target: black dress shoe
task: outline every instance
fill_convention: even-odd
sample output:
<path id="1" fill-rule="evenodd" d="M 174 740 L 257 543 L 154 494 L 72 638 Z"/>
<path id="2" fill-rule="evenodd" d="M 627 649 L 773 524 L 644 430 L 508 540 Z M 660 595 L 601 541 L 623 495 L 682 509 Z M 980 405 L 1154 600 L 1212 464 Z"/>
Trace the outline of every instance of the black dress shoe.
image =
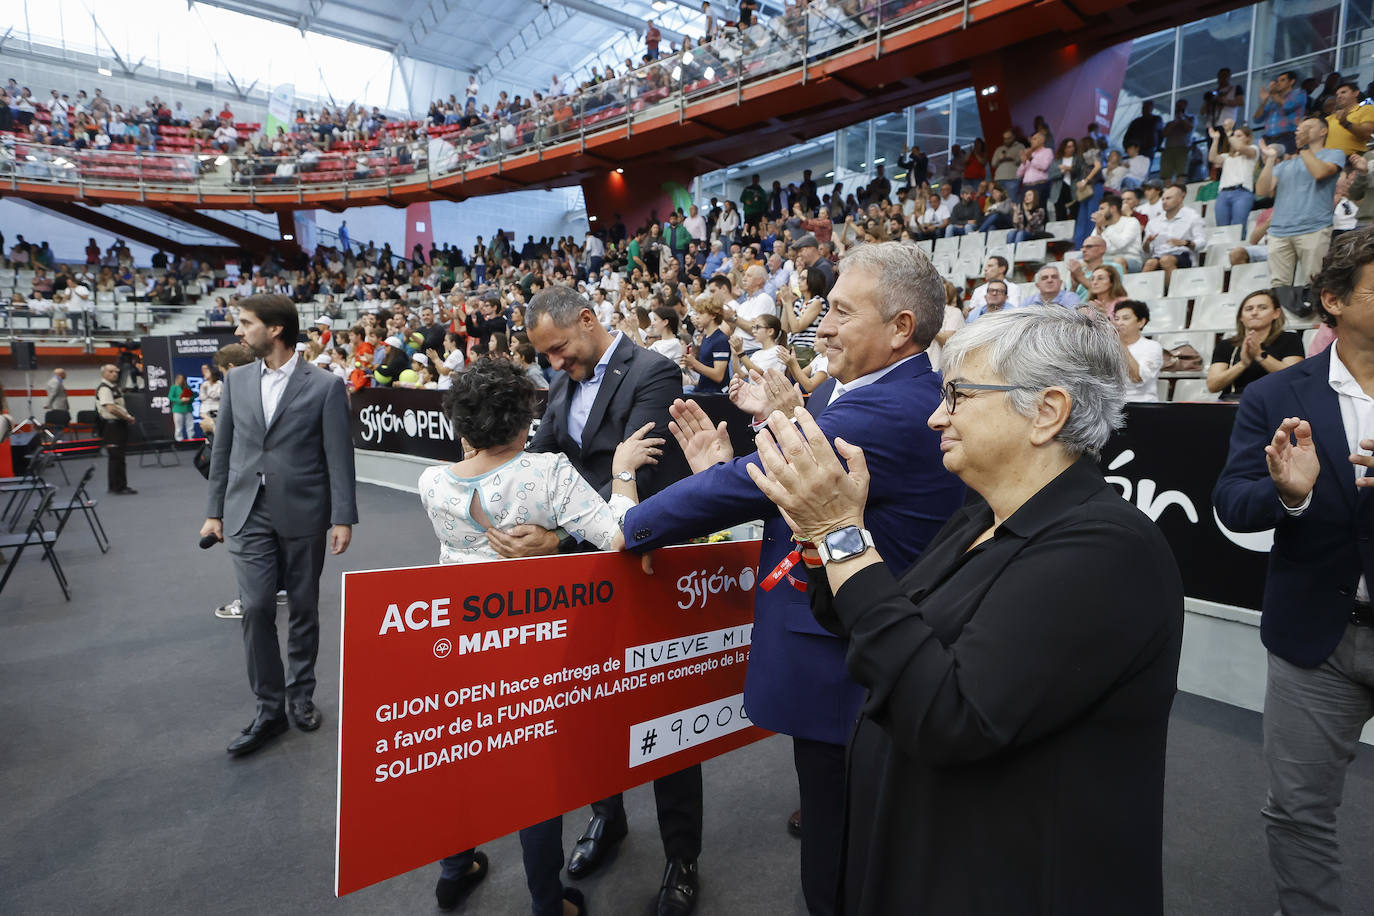
<path id="1" fill-rule="evenodd" d="M 694 911 L 698 894 L 698 881 L 697 862 L 671 858 L 667 863 L 664 876 L 657 903 L 657 916 L 687 916 Z"/>
<path id="2" fill-rule="evenodd" d="M 786 826 L 788 834 L 800 838 L 802 834 L 801 821 L 801 813 L 798 809 L 788 818 Z"/>
<path id="3" fill-rule="evenodd" d="M 289 724 L 285 717 L 266 720 L 256 720 L 246 728 L 226 748 L 227 753 L 236 757 L 248 755 L 260 749 L 288 730 Z"/>
<path id="4" fill-rule="evenodd" d="M 439 909 L 445 911 L 453 910 L 488 874 L 488 858 L 484 852 L 476 851 L 473 855 L 475 868 L 470 869 L 467 873 L 451 879 L 442 877 L 438 879 L 435 890 L 436 899 Z"/>
<path id="5" fill-rule="evenodd" d="M 322 723 L 322 714 L 312 701 L 302 701 L 291 705 L 291 715 L 297 727 L 303 731 L 311 732 L 318 729 Z"/>
<path id="6" fill-rule="evenodd" d="M 610 853 L 627 835 L 628 829 L 624 818 L 611 823 L 602 815 L 593 815 L 582 835 L 577 842 L 568 860 L 567 871 L 571 877 L 579 879 L 591 875 L 603 863 Z"/>

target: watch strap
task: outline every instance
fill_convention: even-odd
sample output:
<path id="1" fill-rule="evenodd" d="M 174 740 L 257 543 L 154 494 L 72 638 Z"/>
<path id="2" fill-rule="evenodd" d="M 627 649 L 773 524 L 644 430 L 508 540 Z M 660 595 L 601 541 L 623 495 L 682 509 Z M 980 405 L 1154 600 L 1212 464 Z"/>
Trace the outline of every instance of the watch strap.
<path id="1" fill-rule="evenodd" d="M 822 565 L 838 560 L 848 559 L 860 555 L 875 546 L 871 533 L 866 529 L 855 526 L 846 526 L 828 534 L 816 541 L 816 549 L 820 557 Z M 849 527 L 855 527 L 860 535 L 863 545 L 863 549 L 840 557 L 835 557 L 830 550 L 827 541 L 830 536 Z"/>

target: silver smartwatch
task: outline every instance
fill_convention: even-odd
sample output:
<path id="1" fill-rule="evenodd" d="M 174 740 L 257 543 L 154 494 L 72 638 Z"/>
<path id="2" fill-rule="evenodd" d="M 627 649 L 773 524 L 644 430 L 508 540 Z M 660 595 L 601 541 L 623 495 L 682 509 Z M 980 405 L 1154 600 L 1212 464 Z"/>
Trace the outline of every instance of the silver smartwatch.
<path id="1" fill-rule="evenodd" d="M 818 541 L 816 547 L 823 564 L 846 560 L 860 555 L 875 546 L 870 532 L 857 526 L 850 525 L 832 531 Z"/>

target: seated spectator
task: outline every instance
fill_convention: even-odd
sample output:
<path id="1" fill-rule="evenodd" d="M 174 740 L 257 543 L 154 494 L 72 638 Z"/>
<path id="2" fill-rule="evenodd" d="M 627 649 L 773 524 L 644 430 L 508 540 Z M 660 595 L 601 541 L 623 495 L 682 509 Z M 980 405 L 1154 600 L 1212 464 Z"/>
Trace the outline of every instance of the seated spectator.
<path id="1" fill-rule="evenodd" d="M 1110 194 L 1105 194 L 1093 219 L 1096 227 L 1083 245 L 1086 262 L 1088 245 L 1094 238 L 1099 239 L 1104 245 L 1101 257 L 1117 266 L 1124 272 L 1139 271 L 1143 265 L 1144 257 L 1142 244 L 1143 224 L 1123 211 L 1123 198 Z M 1136 191 L 1124 192 L 1135 200 Z"/>
<path id="2" fill-rule="evenodd" d="M 1129 175 L 1129 170 L 1124 163 L 1121 153 L 1116 149 L 1108 151 L 1103 172 L 1103 181 L 1105 192 L 1119 194 L 1123 187 L 1123 180 Z"/>
<path id="3" fill-rule="evenodd" d="M 1182 206 L 1186 190 L 1180 185 L 1169 185 L 1161 199 L 1163 214 L 1152 219 L 1145 230 L 1145 247 L 1150 255 L 1143 267 L 1144 271 L 1164 270 L 1166 290 L 1174 269 L 1193 267 L 1194 254 L 1206 245 L 1206 228 L 1202 218 L 1193 208 Z"/>
<path id="4" fill-rule="evenodd" d="M 756 319 L 754 326 L 754 335 L 760 346 L 753 350 L 744 350 L 744 340 L 738 337 L 732 336 L 730 342 L 736 361 L 736 375 L 747 379 L 753 371 L 763 375 L 770 369 L 783 369 L 786 363 L 783 353 L 785 348 L 779 345 L 786 342 L 786 335 L 782 329 L 780 319 L 772 314 L 763 314 Z"/>
<path id="5" fill-rule="evenodd" d="M 1129 402 L 1158 402 L 1158 378 L 1163 362 L 1163 348 L 1158 342 L 1141 334 L 1148 322 L 1150 315 L 1148 306 L 1142 302 L 1134 300 L 1125 300 L 1116 304 L 1111 316 L 1123 347 L 1126 372 L 1125 398 Z"/>
<path id="6" fill-rule="evenodd" d="M 1256 380 L 1295 364 L 1303 359 L 1302 341 L 1298 334 L 1284 330 L 1285 320 L 1284 313 L 1272 291 L 1263 290 L 1248 294 L 1237 308 L 1235 335 L 1218 340 L 1207 375 L 1206 384 L 1209 391 L 1220 394 L 1221 401 L 1238 401 L 1244 388 Z"/>
<path id="7" fill-rule="evenodd" d="M 979 309 L 983 306 L 989 282 L 1003 280 L 1003 288 L 1007 298 L 1003 304 L 1014 307 L 1018 304 L 1019 296 L 1019 290 L 1005 281 L 1010 269 L 1010 264 L 1005 257 L 998 255 L 989 255 L 985 261 L 983 284 L 974 289 L 969 299 L 968 306 L 970 311 Z"/>
<path id="8" fill-rule="evenodd" d="M 1255 173 L 1258 151 L 1253 144 L 1253 133 L 1247 126 L 1233 128 L 1228 136 L 1211 127 L 1207 128 L 1210 137 L 1209 162 L 1220 167 L 1219 190 L 1215 205 L 1216 226 L 1244 225 L 1254 201 Z"/>
<path id="9" fill-rule="evenodd" d="M 968 312 L 967 323 L 971 323 L 986 314 L 993 314 L 1017 306 L 1009 301 L 1009 295 L 1010 287 L 1006 280 L 999 278 L 990 280 L 981 287 L 984 292 L 984 302 Z"/>
<path id="10" fill-rule="evenodd" d="M 994 183 L 989 191 L 986 205 L 983 210 L 983 218 L 977 230 L 985 233 L 995 230 L 1008 229 L 1012 227 L 1012 210 L 1013 206 L 1006 190 L 1001 184 Z"/>
<path id="11" fill-rule="evenodd" d="M 966 182 L 961 188 L 959 200 L 952 207 L 944 233 L 944 237 L 954 237 L 977 231 L 984 218 L 982 209 L 975 200 L 976 187 Z"/>
<path id="12" fill-rule="evenodd" d="M 1050 237 L 1045 228 L 1047 217 L 1040 193 L 1032 188 L 1027 188 L 1020 203 L 1013 208 L 1013 228 L 1007 237 L 1007 244 L 1015 244 L 1036 239 Z"/>
<path id="13" fill-rule="evenodd" d="M 533 346 L 526 341 L 511 341 L 511 361 L 513 366 L 524 373 L 531 381 L 536 389 L 547 389 L 549 384 L 539 366 L 537 352 Z"/>
<path id="14" fill-rule="evenodd" d="M 1063 280 L 1058 268 L 1052 265 L 1044 265 L 1037 272 L 1035 278 L 1036 293 L 1019 304 L 1019 308 L 1053 304 L 1069 308 L 1077 308 L 1080 304 L 1080 298 L 1074 293 L 1063 289 Z"/>
<path id="15" fill-rule="evenodd" d="M 1112 266 L 1102 265 L 1091 271 L 1086 278 L 1086 289 L 1081 293 L 1075 293 L 1083 299 L 1084 305 L 1093 307 L 1107 317 L 1111 317 L 1119 303 L 1127 300 L 1127 293 L 1122 283 L 1120 274 Z"/>
<path id="16" fill-rule="evenodd" d="M 1142 154 L 1140 146 L 1134 143 L 1126 143 L 1126 156 L 1123 163 L 1126 170 L 1125 174 L 1120 178 L 1120 186 L 1123 190 L 1141 187 L 1148 178 L 1151 164 L 1150 158 Z"/>
<path id="17" fill-rule="evenodd" d="M 223 296 L 216 296 L 212 306 L 208 311 L 208 322 L 216 324 L 222 324 L 229 322 L 229 315 L 226 301 Z"/>
<path id="18" fill-rule="evenodd" d="M 1271 207 L 1259 212 L 1254 227 L 1245 243 L 1230 250 L 1228 254 L 1229 262 L 1232 266 L 1245 263 L 1264 262 L 1268 260 L 1268 247 L 1264 242 L 1267 234 L 1268 224 L 1273 212 Z"/>
<path id="19" fill-rule="evenodd" d="M 649 336 L 653 338 L 648 348 L 663 355 L 676 363 L 680 363 L 684 352 L 683 344 L 679 339 L 680 317 L 674 309 L 667 307 L 659 307 L 652 310 L 650 319 Z"/>
<path id="20" fill-rule="evenodd" d="M 1073 292 L 1081 299 L 1088 298 L 1089 280 L 1093 272 L 1099 268 L 1106 267 L 1118 273 L 1123 273 L 1117 264 L 1104 260 L 1107 246 L 1101 236 L 1091 235 L 1084 239 L 1080 254 L 1082 260 L 1070 258 L 1065 261 L 1070 273 L 1070 284 L 1074 286 Z"/>

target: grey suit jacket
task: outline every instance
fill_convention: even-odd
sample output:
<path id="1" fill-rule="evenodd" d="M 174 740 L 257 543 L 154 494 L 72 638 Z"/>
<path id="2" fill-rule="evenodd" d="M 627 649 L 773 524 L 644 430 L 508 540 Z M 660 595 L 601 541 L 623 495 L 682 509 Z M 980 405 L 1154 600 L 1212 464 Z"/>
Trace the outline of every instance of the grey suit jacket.
<path id="1" fill-rule="evenodd" d="M 357 524 L 354 454 L 350 433 L 346 391 L 342 380 L 300 359 L 284 390 L 270 427 L 265 424 L 261 395 L 262 360 L 229 371 L 224 379 L 212 451 L 208 518 L 222 518 L 226 537 L 240 532 L 247 521 L 260 486 L 265 486 L 265 496 L 275 532 L 287 538 L 320 534 L 333 524 Z"/>

